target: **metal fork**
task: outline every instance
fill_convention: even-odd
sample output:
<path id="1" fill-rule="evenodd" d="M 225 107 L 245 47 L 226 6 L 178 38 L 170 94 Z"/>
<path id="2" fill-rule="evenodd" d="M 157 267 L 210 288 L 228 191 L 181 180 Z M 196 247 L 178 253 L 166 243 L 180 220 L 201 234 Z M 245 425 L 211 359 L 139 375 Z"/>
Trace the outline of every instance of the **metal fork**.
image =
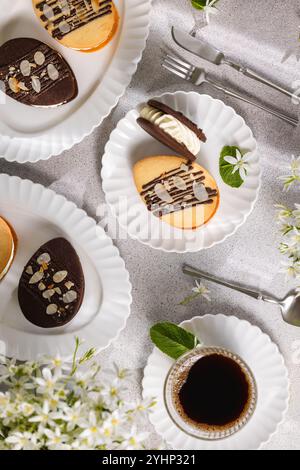
<path id="1" fill-rule="evenodd" d="M 200 86 L 205 83 L 208 84 L 214 88 L 223 92 L 227 95 L 238 99 L 265 111 L 285 121 L 294 126 L 298 126 L 299 122 L 298 119 L 287 115 L 273 109 L 260 104 L 247 98 L 247 97 L 237 93 L 227 88 L 207 77 L 205 70 L 197 67 L 180 59 L 167 54 L 163 61 L 162 66 L 169 71 L 183 79 L 189 81 L 195 85 Z"/>

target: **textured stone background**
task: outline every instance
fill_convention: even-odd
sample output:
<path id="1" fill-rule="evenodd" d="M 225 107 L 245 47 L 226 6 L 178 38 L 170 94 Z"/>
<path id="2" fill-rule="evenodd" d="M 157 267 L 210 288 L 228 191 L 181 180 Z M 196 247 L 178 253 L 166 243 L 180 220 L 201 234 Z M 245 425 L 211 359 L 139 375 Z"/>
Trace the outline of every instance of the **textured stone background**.
<path id="1" fill-rule="evenodd" d="M 263 329 L 279 346 L 286 359 L 291 381 L 291 400 L 289 413 L 286 421 L 268 445 L 266 449 L 300 449 L 300 413 L 299 408 L 300 380 L 300 365 L 293 362 L 293 349 L 300 340 L 300 331 L 283 323 L 276 307 L 267 305 L 221 288 L 212 287 L 212 303 L 198 300 L 186 307 L 177 305 L 190 291 L 193 282 L 181 273 L 181 264 L 186 262 L 226 278 L 267 290 L 279 296 L 284 295 L 291 286 L 286 284 L 282 275 L 278 273 L 280 262 L 280 256 L 276 248 L 279 239 L 274 218 L 274 204 L 281 202 L 292 203 L 297 201 L 297 189 L 292 190 L 288 195 L 282 194 L 282 184 L 277 180 L 292 154 L 300 155 L 300 132 L 261 111 L 226 97 L 225 102 L 236 109 L 251 127 L 258 141 L 263 173 L 263 184 L 255 210 L 241 229 L 224 243 L 203 253 L 180 255 L 157 252 L 132 240 L 115 240 L 130 273 L 133 286 L 133 299 L 132 314 L 125 329 L 117 342 L 105 352 L 100 360 L 111 361 L 136 370 L 136 384 L 130 393 L 140 393 L 140 383 L 142 371 L 152 347 L 148 337 L 149 327 L 156 321 L 167 319 L 178 322 L 196 315 L 208 313 L 222 313 L 249 320 Z M 49 186 L 81 205 L 90 215 L 98 220 L 96 214 L 97 206 L 104 201 L 100 173 L 103 150 L 111 132 L 119 121 L 129 110 L 148 97 L 167 91 L 190 90 L 194 88 L 160 69 L 161 48 L 172 47 L 170 29 L 172 24 L 181 25 L 188 30 L 194 25 L 188 0 L 153 0 L 151 20 L 151 31 L 146 50 L 137 72 L 129 88 L 117 107 L 99 128 L 80 144 L 62 155 L 45 162 L 21 166 L 0 161 L 0 171 L 32 180 Z M 210 25 L 204 31 L 204 35 L 214 44 L 235 58 L 241 60 L 290 88 L 293 82 L 300 79 L 300 66 L 293 57 L 282 66 L 281 60 L 285 51 L 296 42 L 299 22 L 299 1 L 265 0 L 219 0 L 220 14 L 213 17 Z M 204 64 L 212 76 L 225 82 L 291 114 L 297 114 L 299 109 L 286 98 L 279 95 L 225 67 L 218 68 Z M 204 86 L 201 92 L 210 94 L 214 97 L 224 99 L 222 95 Z"/>

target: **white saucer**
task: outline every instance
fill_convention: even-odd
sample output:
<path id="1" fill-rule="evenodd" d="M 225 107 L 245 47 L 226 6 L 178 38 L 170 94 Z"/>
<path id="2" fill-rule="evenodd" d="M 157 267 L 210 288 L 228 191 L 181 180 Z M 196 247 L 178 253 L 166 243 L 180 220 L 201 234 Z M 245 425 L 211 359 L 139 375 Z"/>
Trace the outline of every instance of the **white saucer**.
<path id="1" fill-rule="evenodd" d="M 52 355 L 58 353 L 62 356 L 69 356 L 74 350 L 74 339 L 76 335 L 85 342 L 82 348 L 86 350 L 92 347 L 104 349 L 116 338 L 124 327 L 130 313 L 131 295 L 131 286 L 128 273 L 116 247 L 102 229 L 84 212 L 63 197 L 50 190 L 27 180 L 0 174 L 0 215 L 7 219 L 15 229 L 18 239 L 17 255 L 8 274 L 0 283 L 0 354 L 23 360 L 34 360 L 41 354 Z M 38 248 L 47 241 L 60 236 L 64 237 L 70 241 L 80 257 L 85 277 L 86 288 L 83 303 L 79 312 L 71 322 L 63 327 L 46 330 L 35 326 L 26 320 L 19 307 L 17 293 L 19 280 L 25 265 Z"/>
<path id="2" fill-rule="evenodd" d="M 196 230 L 182 230 L 173 228 L 150 213 L 138 194 L 133 177 L 133 166 L 139 160 L 151 155 L 175 155 L 172 151 L 158 142 L 141 129 L 136 122 L 140 107 L 128 113 L 126 117 L 120 121 L 116 129 L 112 132 L 103 157 L 102 179 L 107 201 L 120 224 L 130 236 L 151 247 L 168 252 L 193 252 L 212 247 L 221 242 L 234 233 L 244 223 L 251 212 L 257 199 L 260 183 L 260 168 L 256 142 L 250 129 L 242 118 L 232 109 L 219 100 L 193 92 L 187 93 L 179 91 L 173 94 L 164 94 L 156 99 L 183 113 L 204 130 L 207 137 L 207 143 L 203 144 L 197 161 L 213 175 L 217 182 L 220 192 L 220 206 L 215 216 L 205 225 Z M 247 177 L 243 185 L 238 189 L 230 187 L 224 183 L 220 176 L 219 169 L 220 152 L 225 145 L 236 146 L 251 153 L 251 163 Z"/>
<path id="3" fill-rule="evenodd" d="M 100 124 L 116 105 L 128 86 L 142 56 L 149 30 L 151 0 L 114 0 L 120 16 L 120 25 L 118 33 L 108 46 L 98 51 L 91 53 L 84 53 L 72 50 L 63 46 L 50 36 L 40 23 L 35 14 L 31 0 L 1 0 L 0 31 L 0 45 L 11 39 L 18 37 L 32 37 L 46 43 L 62 54 L 73 70 L 78 81 L 79 91 L 78 97 L 68 104 L 54 108 L 42 109 L 26 106 L 6 97 L 0 91 L 0 156 L 7 160 L 22 163 L 48 159 L 53 155 L 57 155 L 77 144 Z"/>
<path id="4" fill-rule="evenodd" d="M 256 410 L 252 418 L 242 430 L 232 436 L 222 440 L 212 442 L 194 438 L 186 434 L 177 427 L 170 418 L 165 407 L 163 393 L 165 380 L 173 361 L 156 348 L 150 356 L 144 373 L 143 388 L 143 394 L 145 398 L 155 398 L 158 403 L 149 416 L 158 434 L 173 448 L 179 450 L 257 450 L 270 439 L 284 419 L 288 409 L 289 399 L 289 383 L 288 374 L 283 357 L 280 353 L 277 346 L 259 328 L 233 316 L 229 317 L 220 314 L 218 315 L 207 315 L 203 317 L 196 317 L 180 324 L 200 338 L 204 346 L 215 346 L 224 348 L 240 356 L 250 368 L 256 380 L 258 389 L 258 401 Z"/>

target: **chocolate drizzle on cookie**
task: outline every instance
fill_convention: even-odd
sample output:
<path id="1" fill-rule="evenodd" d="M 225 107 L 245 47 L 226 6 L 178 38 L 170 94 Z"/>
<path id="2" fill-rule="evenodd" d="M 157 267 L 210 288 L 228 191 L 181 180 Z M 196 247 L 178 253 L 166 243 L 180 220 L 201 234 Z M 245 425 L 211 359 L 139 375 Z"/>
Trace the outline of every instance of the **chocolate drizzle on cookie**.
<path id="1" fill-rule="evenodd" d="M 144 199 L 147 206 L 148 210 L 158 217 L 176 212 L 202 204 L 212 204 L 214 198 L 218 196 L 218 191 L 209 187 L 205 186 L 205 177 L 203 171 L 195 170 L 191 164 L 182 164 L 180 167 L 165 173 L 144 185 L 140 194 Z"/>
<path id="2" fill-rule="evenodd" d="M 54 38 L 60 40 L 72 32 L 101 17 L 112 14 L 112 0 L 43 0 L 36 4 L 35 8 L 38 10 L 38 14 L 42 22 L 45 23 L 45 27 Z"/>
<path id="3" fill-rule="evenodd" d="M 66 239 L 59 238 L 51 241 L 41 247 L 33 256 L 27 264 L 20 279 L 18 295 L 21 308 L 26 318 L 31 322 L 38 326 L 46 328 L 61 326 L 67 323 L 77 314 L 82 302 L 84 291 L 84 278 L 81 266 L 80 261 L 74 249 Z"/>
<path id="4" fill-rule="evenodd" d="M 7 42 L 0 49 L 0 78 L 4 84 L 4 90 L 7 95 L 23 104 L 35 106 L 56 106 L 70 101 L 76 97 L 78 92 L 77 83 L 74 74 L 65 60 L 54 50 L 45 44 L 37 40 L 30 38 L 19 38 Z"/>

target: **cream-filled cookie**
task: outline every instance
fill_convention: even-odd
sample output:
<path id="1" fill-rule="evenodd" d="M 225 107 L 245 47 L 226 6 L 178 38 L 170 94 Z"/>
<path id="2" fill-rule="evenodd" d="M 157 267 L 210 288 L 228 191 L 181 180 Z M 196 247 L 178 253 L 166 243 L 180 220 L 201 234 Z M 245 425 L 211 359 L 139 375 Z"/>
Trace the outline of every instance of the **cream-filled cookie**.
<path id="1" fill-rule="evenodd" d="M 194 123 L 180 112 L 173 109 L 163 103 L 151 99 L 141 110 L 137 123 L 149 134 L 157 140 L 181 155 L 185 156 L 189 160 L 193 162 L 200 151 L 202 142 L 206 142 L 206 137 L 202 130 Z"/>
<path id="2" fill-rule="evenodd" d="M 207 223 L 215 214 L 219 205 L 219 192 L 216 182 L 209 172 L 195 162 L 186 162 L 185 158 L 173 156 L 152 156 L 139 161 L 135 165 L 133 170 L 135 183 L 138 191 L 148 209 L 151 213 L 172 226 L 182 229 L 195 229 Z"/>

